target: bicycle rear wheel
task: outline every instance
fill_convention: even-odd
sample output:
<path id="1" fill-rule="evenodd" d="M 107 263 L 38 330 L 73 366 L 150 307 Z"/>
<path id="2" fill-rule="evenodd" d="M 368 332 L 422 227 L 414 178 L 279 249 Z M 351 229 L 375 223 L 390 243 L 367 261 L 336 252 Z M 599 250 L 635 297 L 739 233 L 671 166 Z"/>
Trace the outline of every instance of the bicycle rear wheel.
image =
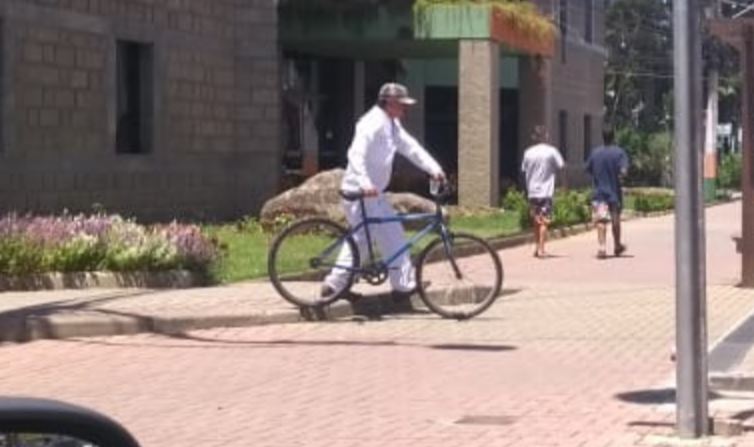
<path id="1" fill-rule="evenodd" d="M 500 294 L 503 278 L 502 264 L 496 252 L 482 239 L 472 235 L 460 233 L 449 234 L 448 239 L 439 238 L 429 244 L 420 255 L 417 270 L 417 280 L 419 296 L 429 309 L 445 318 L 462 319 L 471 318 L 483 312 L 491 306 Z"/>
<path id="2" fill-rule="evenodd" d="M 332 303 L 347 293 L 353 283 L 356 270 L 359 264 L 359 255 L 355 242 L 342 227 L 329 220 L 316 218 L 303 220 L 293 224 L 280 233 L 273 242 L 268 257 L 268 271 L 271 282 L 280 295 L 292 304 L 303 307 L 324 305 Z M 323 295 L 322 290 L 323 280 L 332 272 L 338 273 L 340 286 Z"/>

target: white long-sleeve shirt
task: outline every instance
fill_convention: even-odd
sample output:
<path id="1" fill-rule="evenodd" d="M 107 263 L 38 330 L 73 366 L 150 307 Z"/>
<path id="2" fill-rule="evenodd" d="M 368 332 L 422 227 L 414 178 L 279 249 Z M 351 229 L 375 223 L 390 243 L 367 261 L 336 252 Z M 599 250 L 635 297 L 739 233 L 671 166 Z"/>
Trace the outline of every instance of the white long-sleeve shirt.
<path id="1" fill-rule="evenodd" d="M 436 175 L 443 172 L 441 167 L 411 135 L 403 129 L 398 119 L 391 119 L 384 110 L 375 106 L 361 117 L 356 126 L 355 134 L 348 152 L 348 166 L 341 186 L 343 190 L 350 191 L 373 188 L 383 192 L 387 187 L 391 178 L 395 153 L 399 152 L 411 161 L 414 165 L 431 175 Z"/>

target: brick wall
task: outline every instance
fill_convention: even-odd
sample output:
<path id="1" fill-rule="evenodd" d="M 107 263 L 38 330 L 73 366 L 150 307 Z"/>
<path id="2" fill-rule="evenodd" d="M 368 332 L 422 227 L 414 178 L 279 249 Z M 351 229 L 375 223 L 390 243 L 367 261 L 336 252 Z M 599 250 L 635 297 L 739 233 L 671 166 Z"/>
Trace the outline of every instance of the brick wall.
<path id="1" fill-rule="evenodd" d="M 604 95 L 604 65 L 607 54 L 604 45 L 604 1 L 594 0 L 593 23 L 593 36 L 590 42 L 586 37 L 586 15 L 585 10 L 591 3 L 587 0 L 568 0 L 567 29 L 565 39 L 565 60 L 561 51 L 562 36 L 558 37 L 555 46 L 555 53 L 549 62 L 550 78 L 549 95 L 546 107 L 548 116 L 547 121 L 553 143 L 557 146 L 560 142 L 559 115 L 560 111 L 566 111 L 568 116 L 567 139 L 567 176 L 562 176 L 562 181 L 572 187 L 585 186 L 589 180 L 583 171 L 585 132 L 584 119 L 586 115 L 591 116 L 591 138 L 592 146 L 601 143 L 601 136 Z M 557 25 L 560 0 L 536 0 L 541 9 L 552 16 Z"/>
<path id="2" fill-rule="evenodd" d="M 30 23 L 20 23 L 15 28 L 16 47 L 13 76 L 16 96 L 14 127 L 16 131 L 16 148 L 8 148 L 11 153 L 20 148 L 29 157 L 36 159 L 73 149 L 93 156 L 106 145 L 106 115 L 107 93 L 104 82 L 107 47 L 105 40 L 96 35 Z"/>
<path id="3" fill-rule="evenodd" d="M 277 18 L 274 0 L 9 0 L 0 2 L 2 21 L 2 151 L 0 155 L 0 210 L 47 212 L 89 210 L 95 202 L 112 210 L 152 220 L 178 217 L 231 218 L 255 212 L 275 191 L 278 178 L 278 71 L 276 34 Z M 153 95 L 152 150 L 146 154 L 116 154 L 116 43 L 119 39 L 148 44 L 152 50 Z"/>

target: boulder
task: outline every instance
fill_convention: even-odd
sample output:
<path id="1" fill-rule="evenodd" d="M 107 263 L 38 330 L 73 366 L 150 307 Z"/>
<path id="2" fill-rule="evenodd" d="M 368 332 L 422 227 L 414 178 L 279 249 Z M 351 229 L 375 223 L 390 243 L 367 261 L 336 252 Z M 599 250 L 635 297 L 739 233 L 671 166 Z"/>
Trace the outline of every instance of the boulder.
<path id="1" fill-rule="evenodd" d="M 310 178 L 299 186 L 291 189 L 271 199 L 264 204 L 260 217 L 261 223 L 265 226 L 272 225 L 279 216 L 287 216 L 297 219 L 307 217 L 321 217 L 328 218 L 341 223 L 345 223 L 345 219 L 342 209 L 342 200 L 339 194 L 339 190 L 344 173 L 342 168 L 322 172 Z M 435 207 L 433 202 L 415 194 L 409 193 L 387 193 L 388 199 L 398 213 L 423 213 L 435 211 Z"/>
<path id="2" fill-rule="evenodd" d="M 394 208 L 398 213 L 430 213 L 435 211 L 435 206 L 434 202 L 418 195 L 411 193 L 387 193 L 388 199 Z"/>

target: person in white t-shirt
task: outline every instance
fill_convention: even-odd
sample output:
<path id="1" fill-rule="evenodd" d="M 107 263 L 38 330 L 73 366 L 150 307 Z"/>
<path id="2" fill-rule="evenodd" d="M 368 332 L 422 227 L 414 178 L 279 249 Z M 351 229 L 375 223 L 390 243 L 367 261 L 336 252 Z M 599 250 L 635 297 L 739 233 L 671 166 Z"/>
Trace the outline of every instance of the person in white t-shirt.
<path id="1" fill-rule="evenodd" d="M 536 126 L 532 134 L 532 140 L 536 143 L 525 151 L 522 163 L 521 170 L 525 178 L 530 214 L 532 221 L 536 245 L 534 256 L 540 258 L 546 257 L 545 244 L 548 232 L 548 226 L 551 222 L 556 173 L 565 166 L 564 161 L 559 151 L 549 143 L 549 134 L 545 126 Z"/>

